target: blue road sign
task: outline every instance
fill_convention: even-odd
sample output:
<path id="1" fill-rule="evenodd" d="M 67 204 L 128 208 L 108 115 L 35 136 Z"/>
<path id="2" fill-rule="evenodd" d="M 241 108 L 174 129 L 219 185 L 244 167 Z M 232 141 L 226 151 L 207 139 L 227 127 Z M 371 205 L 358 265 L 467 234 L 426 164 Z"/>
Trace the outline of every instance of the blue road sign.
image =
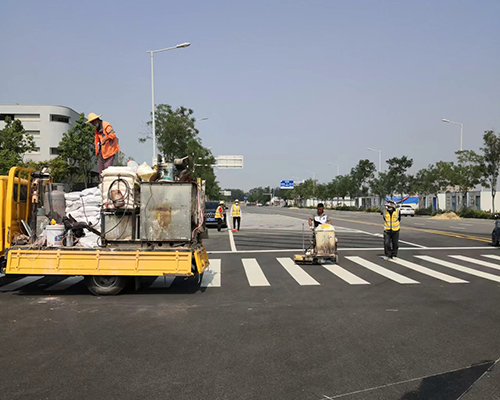
<path id="1" fill-rule="evenodd" d="M 249 198 L 246 196 L 245 195 L 244 200 L 247 200 Z"/>
<path id="2" fill-rule="evenodd" d="M 294 181 L 292 180 L 282 180 L 280 183 L 280 189 L 293 189 L 294 187 Z"/>

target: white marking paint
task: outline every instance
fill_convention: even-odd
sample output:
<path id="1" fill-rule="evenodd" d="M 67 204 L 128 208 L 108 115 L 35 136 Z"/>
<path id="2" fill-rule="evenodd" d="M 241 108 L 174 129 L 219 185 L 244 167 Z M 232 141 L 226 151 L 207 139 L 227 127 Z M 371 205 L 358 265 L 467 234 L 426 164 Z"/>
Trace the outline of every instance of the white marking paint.
<path id="1" fill-rule="evenodd" d="M 421 282 L 416 281 L 405 276 L 401 275 L 386 268 L 380 266 L 374 263 L 357 256 L 347 256 L 346 259 L 356 263 L 368 269 L 389 279 L 401 284 L 418 284 Z"/>
<path id="2" fill-rule="evenodd" d="M 464 256 L 458 255 L 450 255 L 450 257 L 460 260 L 490 268 L 498 270 L 500 270 L 500 266 L 496 264 L 489 262 L 472 258 Z"/>
<path id="3" fill-rule="evenodd" d="M 486 279 L 497 282 L 500 282 L 500 276 L 498 276 L 480 271 L 453 263 L 428 256 L 414 256 L 426 261 L 440 265 L 449 268 L 462 272 L 472 275 Z"/>
<path id="4" fill-rule="evenodd" d="M 449 226 L 450 229 L 460 230 L 464 230 L 467 228 L 463 227 L 457 227 Z"/>
<path id="5" fill-rule="evenodd" d="M 468 281 L 464 280 L 442 273 L 420 265 L 411 262 L 403 259 L 398 258 L 396 259 L 392 259 L 391 261 L 400 265 L 421 273 L 435 278 L 439 279 L 448 283 L 469 283 Z"/>
<path id="6" fill-rule="evenodd" d="M 176 277 L 174 276 L 158 276 L 149 287 L 150 288 L 168 288 L 171 286 L 174 281 Z"/>
<path id="7" fill-rule="evenodd" d="M 8 284 L 0 288 L 0 292 L 14 291 L 22 287 L 44 278 L 44 276 L 28 276 Z"/>
<path id="8" fill-rule="evenodd" d="M 498 260 L 500 261 L 500 256 L 496 255 L 482 255 L 482 257 L 486 257 L 491 259 Z"/>
<path id="9" fill-rule="evenodd" d="M 237 251 L 235 243 L 234 236 L 232 230 L 232 225 L 231 220 L 228 225 L 229 226 L 228 231 L 230 244 L 231 252 L 235 252 Z"/>
<path id="10" fill-rule="evenodd" d="M 290 258 L 277 258 L 278 261 L 286 270 L 301 286 L 314 285 L 320 285 L 320 283 L 318 282 L 308 274 Z"/>
<path id="11" fill-rule="evenodd" d="M 242 259 L 243 266 L 250 286 L 270 286 L 270 284 L 263 272 L 261 268 L 256 259 Z"/>
<path id="12" fill-rule="evenodd" d="M 84 278 L 81 276 L 71 276 L 45 289 L 47 291 L 61 291 L 66 289 L 77 284 L 83 280 Z"/>
<path id="13" fill-rule="evenodd" d="M 210 261 L 209 269 L 206 269 L 203 275 L 201 286 L 204 287 L 221 287 L 221 259 L 216 259 Z"/>
<path id="14" fill-rule="evenodd" d="M 370 283 L 355 275 L 338 265 L 329 265 L 327 264 L 322 266 L 338 277 L 351 285 L 369 285 Z"/>

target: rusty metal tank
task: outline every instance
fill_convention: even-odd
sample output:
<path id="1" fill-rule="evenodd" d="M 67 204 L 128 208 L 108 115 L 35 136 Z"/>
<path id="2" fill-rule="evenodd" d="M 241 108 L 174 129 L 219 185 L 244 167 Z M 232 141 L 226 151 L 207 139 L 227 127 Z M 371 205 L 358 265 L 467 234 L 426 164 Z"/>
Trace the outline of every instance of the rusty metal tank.
<path id="1" fill-rule="evenodd" d="M 141 240 L 155 242 L 182 242 L 191 241 L 193 229 L 199 224 L 200 215 L 197 192 L 197 185 L 194 183 L 183 183 L 168 181 L 160 181 L 156 182 L 141 182 L 141 191 L 140 230 Z"/>

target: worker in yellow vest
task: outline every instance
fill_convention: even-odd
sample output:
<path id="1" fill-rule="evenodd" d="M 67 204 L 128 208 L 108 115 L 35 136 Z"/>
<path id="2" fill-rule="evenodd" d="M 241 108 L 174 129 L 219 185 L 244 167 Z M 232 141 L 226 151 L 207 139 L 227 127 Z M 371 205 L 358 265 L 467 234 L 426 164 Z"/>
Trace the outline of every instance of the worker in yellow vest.
<path id="1" fill-rule="evenodd" d="M 241 208 L 239 204 L 239 200 L 237 199 L 236 199 L 231 209 L 231 214 L 233 218 L 233 229 L 237 229 L 238 231 L 240 230 L 241 218 Z"/>
<path id="2" fill-rule="evenodd" d="M 224 202 L 222 201 L 220 201 L 219 205 L 216 210 L 215 214 L 215 218 L 217 221 L 217 230 L 220 232 L 224 221 L 224 207 L 225 209 Z"/>
<path id="3" fill-rule="evenodd" d="M 384 259 L 388 260 L 397 257 L 399 242 L 400 224 L 401 216 L 399 211 L 396 206 L 396 202 L 390 200 L 385 203 L 385 212 L 383 216 L 384 220 L 384 249 L 385 255 Z"/>

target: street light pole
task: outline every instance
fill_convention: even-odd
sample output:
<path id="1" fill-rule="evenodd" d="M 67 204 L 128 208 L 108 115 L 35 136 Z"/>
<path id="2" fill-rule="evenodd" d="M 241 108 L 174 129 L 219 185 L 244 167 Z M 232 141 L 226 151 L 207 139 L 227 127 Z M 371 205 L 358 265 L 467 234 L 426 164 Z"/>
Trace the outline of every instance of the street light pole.
<path id="1" fill-rule="evenodd" d="M 378 172 L 377 177 L 379 177 L 380 176 L 381 168 L 382 150 L 378 150 L 373 148 L 367 148 L 367 150 L 377 152 L 379 153 L 379 157 Z"/>
<path id="2" fill-rule="evenodd" d="M 456 122 L 446 119 L 442 119 L 442 122 L 449 123 L 457 125 L 460 125 L 460 151 L 464 150 L 463 149 L 463 123 Z"/>
<path id="3" fill-rule="evenodd" d="M 339 164 L 334 163 L 330 162 L 327 164 L 334 166 L 338 167 L 337 168 L 337 172 L 336 176 L 339 176 Z"/>
<path id="4" fill-rule="evenodd" d="M 181 48 L 189 47 L 191 43 L 182 43 L 172 47 L 151 51 L 147 51 L 147 53 L 150 53 L 151 63 L 151 89 L 152 121 L 152 125 L 153 147 L 153 164 L 157 163 L 156 156 L 157 151 L 156 146 L 156 141 L 155 118 L 155 111 L 154 88 L 154 53 L 157 53 L 176 49 Z"/>

